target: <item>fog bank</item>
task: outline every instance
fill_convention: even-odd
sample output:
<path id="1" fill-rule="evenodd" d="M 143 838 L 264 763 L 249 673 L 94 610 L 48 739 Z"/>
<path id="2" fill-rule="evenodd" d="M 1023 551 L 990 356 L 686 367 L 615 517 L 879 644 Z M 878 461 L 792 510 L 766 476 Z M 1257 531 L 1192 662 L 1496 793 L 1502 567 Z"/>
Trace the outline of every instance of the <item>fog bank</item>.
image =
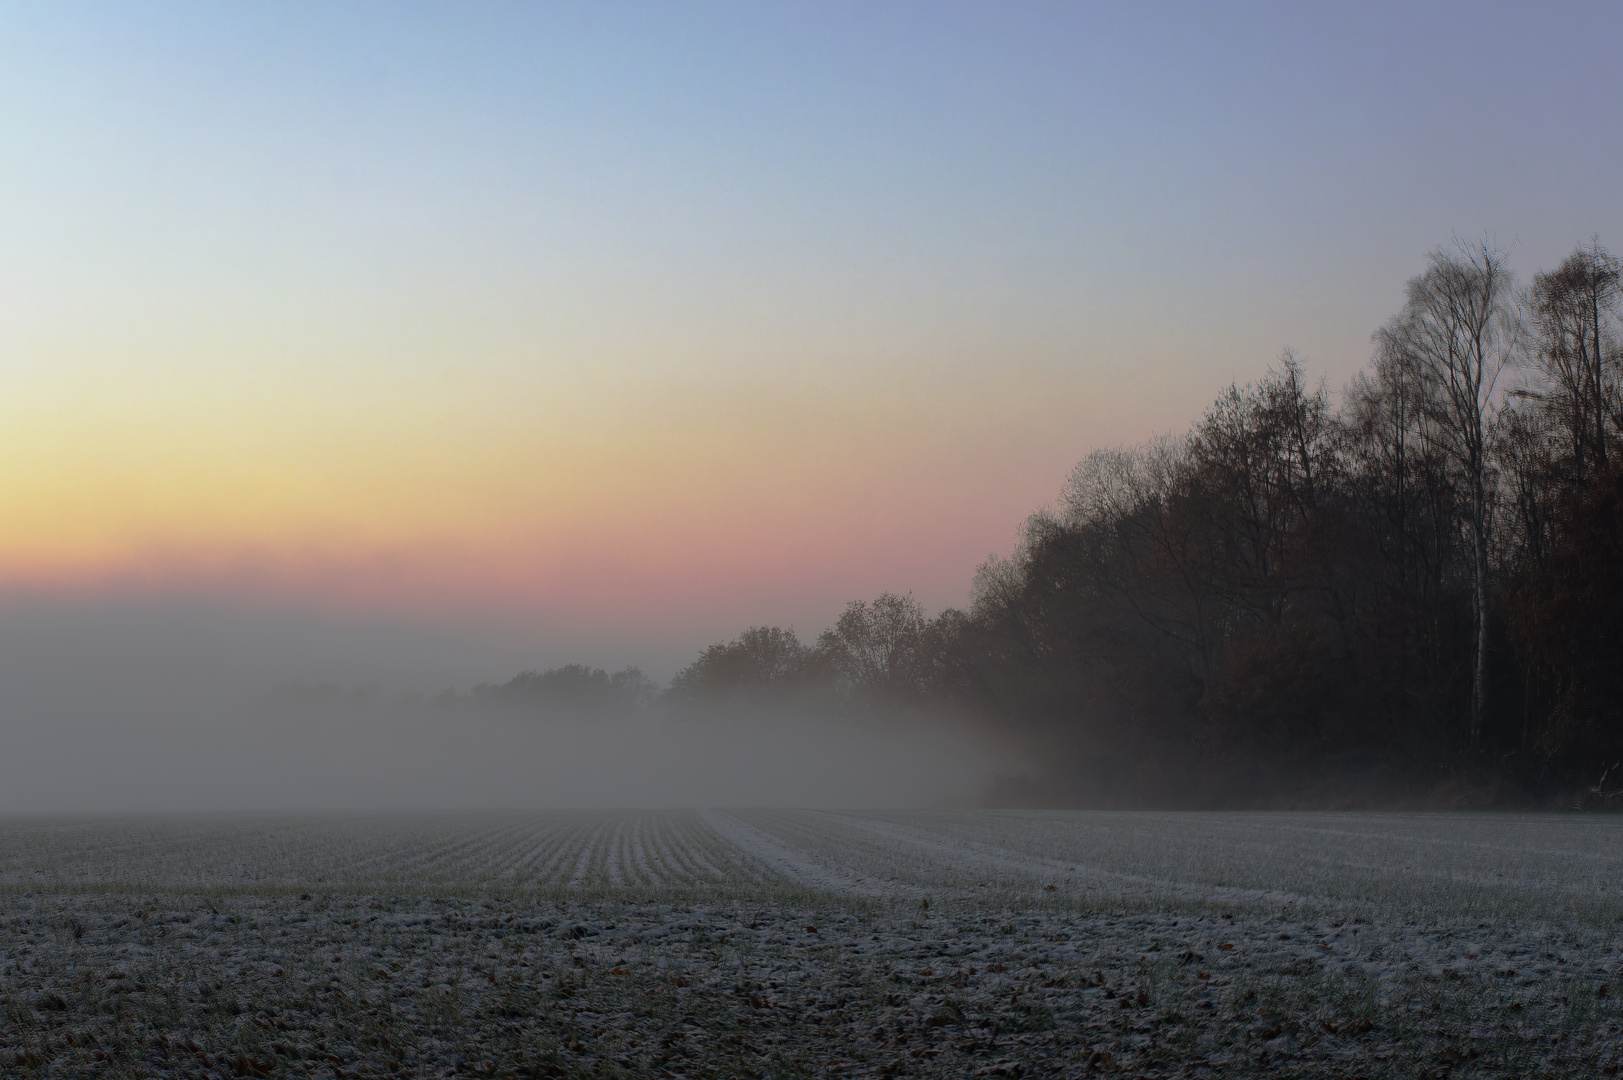
<path id="1" fill-rule="evenodd" d="M 856 720 L 768 710 L 707 720 L 669 718 L 656 709 L 625 716 L 545 717 L 438 694 L 569 657 L 521 657 L 513 646 L 421 628 L 353 624 L 186 603 L 9 602 L 0 612 L 0 814 L 731 805 L 860 807 L 974 804 L 997 775 L 1016 766 L 970 730 L 921 716 Z"/>

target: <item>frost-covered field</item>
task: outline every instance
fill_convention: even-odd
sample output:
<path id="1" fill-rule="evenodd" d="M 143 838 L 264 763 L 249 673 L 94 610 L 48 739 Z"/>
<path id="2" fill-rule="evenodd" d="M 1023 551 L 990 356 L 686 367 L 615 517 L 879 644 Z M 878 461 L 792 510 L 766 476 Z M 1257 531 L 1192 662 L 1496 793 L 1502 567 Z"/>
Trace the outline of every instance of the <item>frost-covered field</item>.
<path id="1" fill-rule="evenodd" d="M 507 1076 L 1100 1075 L 1437 1076 L 1614 1076 L 1621 1053 L 1623 823 L 1590 816 L 987 812 L 642 811 L 328 820 L 35 821 L 0 824 L 0 1073 L 7 1075 Z"/>

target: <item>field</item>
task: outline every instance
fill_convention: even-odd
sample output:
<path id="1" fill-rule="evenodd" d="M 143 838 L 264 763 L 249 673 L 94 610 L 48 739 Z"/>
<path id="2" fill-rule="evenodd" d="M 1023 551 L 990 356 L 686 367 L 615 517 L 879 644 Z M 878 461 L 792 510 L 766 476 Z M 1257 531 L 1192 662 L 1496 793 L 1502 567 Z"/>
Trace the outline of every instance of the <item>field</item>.
<path id="1" fill-rule="evenodd" d="M 1623 824 L 1594 816 L 999 812 L 638 811 L 348 819 L 20 821 L 0 825 L 0 1073 L 23 1076 L 1532 1076 L 1611 1076 L 1623 1060 L 1618 929 L 1623 926 Z"/>

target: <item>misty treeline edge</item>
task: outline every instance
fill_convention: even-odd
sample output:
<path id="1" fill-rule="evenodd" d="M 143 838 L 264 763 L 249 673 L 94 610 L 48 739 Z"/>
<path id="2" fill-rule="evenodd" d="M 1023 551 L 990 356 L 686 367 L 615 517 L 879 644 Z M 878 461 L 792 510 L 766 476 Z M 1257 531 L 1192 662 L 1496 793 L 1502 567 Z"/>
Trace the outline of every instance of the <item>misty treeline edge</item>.
<path id="1" fill-rule="evenodd" d="M 1485 241 L 1436 250 L 1406 287 L 1402 309 L 1373 335 L 1374 359 L 1335 399 L 1287 352 L 1258 383 L 1226 388 L 1187 433 L 1090 453 L 1072 472 L 1058 501 L 1026 521 L 1016 551 L 979 567 L 968 607 L 930 617 L 907 595 L 854 603 L 810 645 L 780 627 L 755 627 L 704 650 L 657 700 L 635 668 L 616 676 L 574 665 L 481 692 L 513 695 L 587 676 L 607 696 L 618 679 L 670 719 L 797 708 L 869 723 L 900 713 L 972 722 L 1031 751 L 1037 771 L 988 793 L 991 802 L 1178 806 L 1339 805 L 1424 801 L 1456 806 L 1531 801 L 1598 806 L 1623 793 L 1623 696 L 1623 361 L 1619 262 L 1595 241 L 1519 289 L 1500 250 Z"/>

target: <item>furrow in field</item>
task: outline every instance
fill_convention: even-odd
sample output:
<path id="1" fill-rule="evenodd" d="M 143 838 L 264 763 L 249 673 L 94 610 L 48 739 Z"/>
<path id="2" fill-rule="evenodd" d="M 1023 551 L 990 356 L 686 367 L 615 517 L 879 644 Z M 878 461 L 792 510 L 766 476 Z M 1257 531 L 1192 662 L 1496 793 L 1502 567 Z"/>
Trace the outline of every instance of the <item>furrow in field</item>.
<path id="1" fill-rule="evenodd" d="M 956 883 L 957 878 L 941 865 L 914 848 L 892 842 L 883 837 L 856 830 L 831 827 L 830 821 L 807 811 L 759 810 L 739 813 L 746 821 L 778 842 L 826 866 L 914 894 L 940 890 Z"/>
<path id="2" fill-rule="evenodd" d="M 759 884 L 775 879 L 775 875 L 757 861 L 747 856 L 713 828 L 698 811 L 684 810 L 673 824 L 673 854 L 694 880 L 719 885 Z"/>
<path id="3" fill-rule="evenodd" d="M 628 884 L 630 855 L 630 835 L 635 823 L 635 814 L 617 814 L 608 841 L 604 846 L 603 876 L 609 888 L 619 888 Z"/>
<path id="4" fill-rule="evenodd" d="M 577 824 L 575 817 L 553 815 L 546 818 L 546 828 L 540 828 L 532 835 L 529 847 L 516 862 L 512 874 L 512 880 L 517 884 L 529 884 L 546 880 L 549 868 L 554 864 L 569 841 Z"/>
<path id="5" fill-rule="evenodd" d="M 638 816 L 632 842 L 633 865 L 635 880 L 644 887 L 675 886 L 684 883 L 667 870 L 657 865 L 655 852 L 659 830 L 668 816 L 668 812 L 650 812 Z"/>
<path id="6" fill-rule="evenodd" d="M 680 811 L 680 819 L 671 821 L 668 832 L 669 846 L 663 849 L 671 863 L 694 881 L 715 884 L 734 882 L 749 871 L 727 855 L 729 845 L 694 810 Z"/>
<path id="7" fill-rule="evenodd" d="M 639 855 L 649 884 L 671 887 L 692 884 L 687 875 L 666 859 L 665 848 L 669 842 L 668 838 L 672 813 L 667 811 L 649 819 L 639 842 Z"/>
<path id="8" fill-rule="evenodd" d="M 584 839 L 574 865 L 570 868 L 568 878 L 562 883 L 571 888 L 582 888 L 590 881 L 603 835 L 609 827 L 608 820 L 602 820 L 593 829 L 583 831 Z"/>
<path id="9" fill-rule="evenodd" d="M 976 874 L 1003 888 L 1053 887 L 1071 893 L 1101 893 L 1104 897 L 1247 905 L 1294 903 L 1328 900 L 1283 889 L 1249 889 L 1215 886 L 1180 879 L 1122 872 L 1097 864 L 1025 854 L 1010 848 L 957 837 L 944 836 L 899 823 L 855 815 L 813 812 L 834 834 L 866 833 L 885 846 L 906 846 L 922 854 L 922 863 L 940 884 L 969 892 L 972 884 L 962 871 L 974 866 Z"/>
<path id="10" fill-rule="evenodd" d="M 623 849 L 622 878 L 628 884 L 644 890 L 655 884 L 647 866 L 643 851 L 643 836 L 653 818 L 657 816 L 656 811 L 642 811 L 634 814 L 628 822 Z"/>
<path id="11" fill-rule="evenodd" d="M 671 886 L 691 886 L 699 884 L 702 878 L 692 872 L 689 866 L 676 858 L 673 849 L 678 842 L 675 821 L 681 811 L 668 811 L 663 813 L 652 823 L 645 841 L 644 854 L 648 861 L 650 875 L 655 881 Z"/>
<path id="12" fill-rule="evenodd" d="M 414 880 L 424 876 L 425 869 L 433 864 L 441 842 L 435 834 L 424 835 L 414 828 L 397 843 L 388 845 L 384 850 L 371 854 L 352 852 L 349 865 L 351 874 L 358 880 L 377 880 L 383 882 L 402 882 Z M 306 860 L 311 852 L 300 852 Z"/>
<path id="13" fill-rule="evenodd" d="M 522 834 L 529 831 L 531 822 L 519 821 L 506 825 L 489 828 L 479 833 L 480 843 L 475 846 L 463 849 L 453 863 L 453 871 L 457 881 L 477 882 L 489 880 L 493 866 L 499 865 L 510 849 L 522 841 Z"/>
<path id="14" fill-rule="evenodd" d="M 585 814 L 570 818 L 567 828 L 561 830 L 559 843 L 553 850 L 545 864 L 536 868 L 535 883 L 542 887 L 558 887 L 567 885 L 591 837 L 590 819 Z"/>
<path id="15" fill-rule="evenodd" d="M 488 880 L 515 883 L 523 881 L 533 861 L 539 844 L 556 834 L 563 822 L 557 814 L 526 816 L 521 823 L 521 827 L 492 859 L 492 863 L 484 873 Z"/>
<path id="16" fill-rule="evenodd" d="M 917 890 L 906 884 L 883 881 L 854 872 L 805 848 L 788 843 L 735 814 L 718 810 L 699 811 L 706 824 L 739 851 L 777 876 L 810 888 L 834 892 L 879 897 L 915 895 Z"/>
<path id="17" fill-rule="evenodd" d="M 457 822 L 453 830 L 439 843 L 429 845 L 422 859 L 413 861 L 412 865 L 401 868 L 407 880 L 416 883 L 444 886 L 464 880 L 470 857 L 489 848 L 495 835 L 514 827 L 491 827 L 482 821 Z"/>
<path id="18" fill-rule="evenodd" d="M 1220 890 L 1249 890 L 1269 896 L 1286 894 L 1369 913 L 1399 909 L 1416 916 L 1442 909 L 1537 918 L 1560 911 L 1595 919 L 1623 904 L 1623 834 L 1585 819 L 1554 816 L 1353 814 L 1201 814 L 1026 811 L 962 812 L 911 811 L 861 815 L 914 826 L 926 832 L 1071 865 L 1096 867 L 1127 879 L 1174 880 L 1206 896 L 1234 895 Z M 1484 840 L 1503 834 L 1509 851 L 1495 850 Z M 1438 843 L 1438 834 L 1456 833 L 1453 844 Z M 1550 838 L 1543 850 L 1532 841 L 1539 834 Z"/>

